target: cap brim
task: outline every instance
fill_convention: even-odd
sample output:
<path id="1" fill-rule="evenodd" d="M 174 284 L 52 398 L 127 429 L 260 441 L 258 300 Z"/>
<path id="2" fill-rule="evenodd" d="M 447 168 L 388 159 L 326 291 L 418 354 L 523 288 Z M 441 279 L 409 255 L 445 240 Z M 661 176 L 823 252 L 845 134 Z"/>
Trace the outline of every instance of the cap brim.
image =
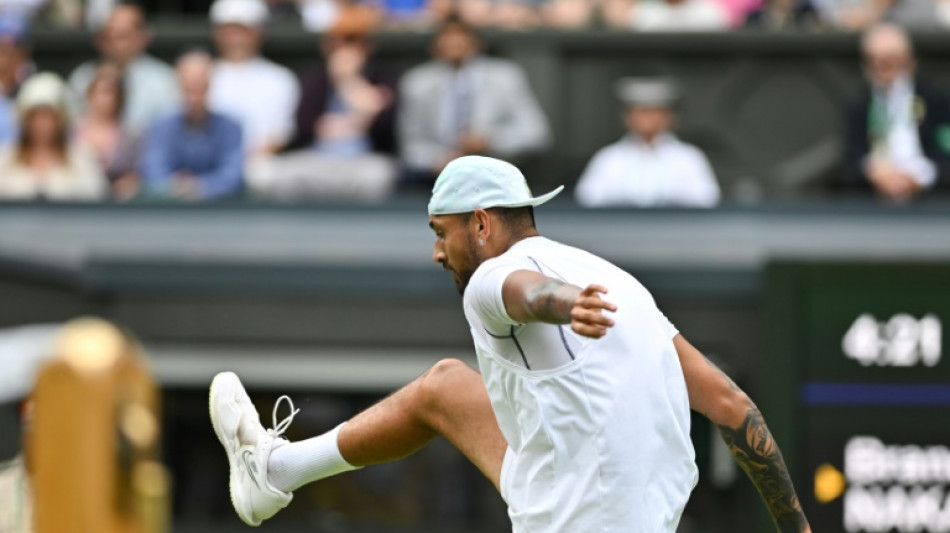
<path id="1" fill-rule="evenodd" d="M 512 204 L 497 205 L 492 207 L 511 208 L 534 206 L 539 206 L 549 201 L 558 195 L 564 188 L 563 184 L 555 189 L 543 195 L 532 198 L 526 201 Z"/>

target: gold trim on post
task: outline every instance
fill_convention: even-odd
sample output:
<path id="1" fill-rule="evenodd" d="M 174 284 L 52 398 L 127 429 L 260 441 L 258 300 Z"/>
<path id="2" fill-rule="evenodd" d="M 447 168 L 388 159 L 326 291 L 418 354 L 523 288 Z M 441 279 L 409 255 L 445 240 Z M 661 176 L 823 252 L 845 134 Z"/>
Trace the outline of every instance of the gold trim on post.
<path id="1" fill-rule="evenodd" d="M 157 461 L 160 436 L 159 392 L 148 369 L 142 349 L 131 337 L 110 323 L 99 319 L 79 319 L 64 326 L 56 342 L 56 356 L 40 373 L 34 393 L 35 417 L 30 446 L 35 503 L 35 533 L 164 533 L 168 531 L 169 480 L 164 467 Z"/>

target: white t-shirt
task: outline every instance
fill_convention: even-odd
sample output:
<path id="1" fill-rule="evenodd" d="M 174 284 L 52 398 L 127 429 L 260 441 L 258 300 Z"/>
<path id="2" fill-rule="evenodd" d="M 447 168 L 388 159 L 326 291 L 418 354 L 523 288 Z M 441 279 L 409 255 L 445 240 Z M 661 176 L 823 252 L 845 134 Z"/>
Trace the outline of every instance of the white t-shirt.
<path id="1" fill-rule="evenodd" d="M 250 152 L 273 145 L 282 145 L 290 139 L 295 127 L 294 118 L 300 95 L 300 90 L 296 77 L 286 68 L 263 58 L 257 58 L 241 63 L 218 61 L 213 71 L 209 97 L 210 108 L 236 119 L 241 124 L 244 135 L 245 149 Z"/>
<path id="2" fill-rule="evenodd" d="M 714 207 L 720 200 L 720 190 L 711 166 L 703 153 L 697 147 L 683 142 L 671 134 L 660 135 L 651 146 L 632 136 L 626 136 L 617 142 L 600 149 L 589 162 L 580 179 L 575 190 L 575 198 L 583 207 L 629 206 L 648 207 L 672 206 L 695 207 Z"/>
<path id="3" fill-rule="evenodd" d="M 476 348 L 480 368 L 501 430 L 510 446 L 501 473 L 501 493 L 508 505 L 514 533 L 643 533 L 674 532 L 698 475 L 689 434 L 689 406 L 684 378 L 672 340 L 677 331 L 656 306 L 650 294 L 632 276 L 597 256 L 541 237 L 533 237 L 518 242 L 505 253 L 482 264 L 473 275 L 464 295 L 464 307 Z M 576 335 L 569 327 L 538 323 L 518 324 L 508 316 L 502 298 L 502 286 L 508 275 L 519 270 L 533 270 L 584 288 L 594 282 L 609 288 L 607 299 L 618 305 L 614 326 L 605 337 L 595 340 Z"/>

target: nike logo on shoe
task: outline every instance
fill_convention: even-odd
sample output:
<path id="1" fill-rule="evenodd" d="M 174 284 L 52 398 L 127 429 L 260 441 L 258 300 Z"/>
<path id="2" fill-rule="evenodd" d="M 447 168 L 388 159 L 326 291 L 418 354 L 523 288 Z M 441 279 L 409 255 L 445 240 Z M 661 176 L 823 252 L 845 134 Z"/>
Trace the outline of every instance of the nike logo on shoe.
<path id="1" fill-rule="evenodd" d="M 260 489 L 261 487 L 259 483 L 256 478 L 257 470 L 256 463 L 253 462 L 253 452 L 250 450 L 245 450 L 242 454 L 243 462 L 249 476 L 256 486 Z M 247 458 L 250 456 L 251 457 L 251 461 Z"/>

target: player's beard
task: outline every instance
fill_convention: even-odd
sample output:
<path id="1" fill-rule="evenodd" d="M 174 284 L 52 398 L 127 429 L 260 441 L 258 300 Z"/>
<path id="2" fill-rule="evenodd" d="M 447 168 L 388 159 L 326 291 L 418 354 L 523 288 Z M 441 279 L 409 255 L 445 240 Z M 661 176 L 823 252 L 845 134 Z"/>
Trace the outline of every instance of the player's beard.
<path id="1" fill-rule="evenodd" d="M 464 295 L 465 290 L 472 276 L 477 268 L 481 263 L 483 259 L 479 257 L 479 250 L 476 244 L 474 236 L 470 232 L 467 239 L 468 251 L 468 255 L 463 264 L 455 265 L 449 265 L 454 274 L 453 280 L 460 295 Z"/>

